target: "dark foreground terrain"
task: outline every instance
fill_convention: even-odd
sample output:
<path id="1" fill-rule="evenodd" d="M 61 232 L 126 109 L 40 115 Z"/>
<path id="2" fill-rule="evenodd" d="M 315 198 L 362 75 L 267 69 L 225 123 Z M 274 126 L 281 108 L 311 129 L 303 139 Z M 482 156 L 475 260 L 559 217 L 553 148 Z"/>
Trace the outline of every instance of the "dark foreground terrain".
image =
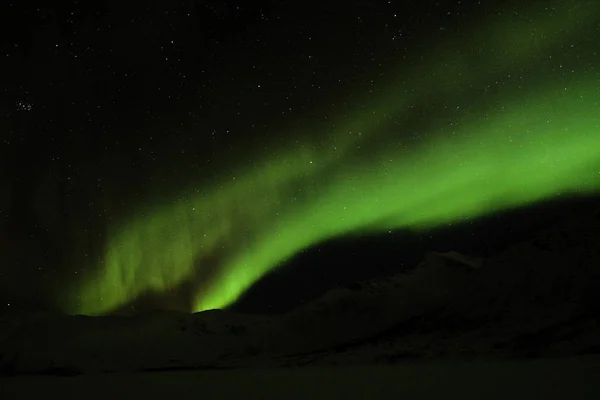
<path id="1" fill-rule="evenodd" d="M 582 356 L 568 359 L 504 361 L 441 361 L 353 367 L 321 367 L 260 369 L 245 369 L 108 374 L 67 377 L 22 376 L 1 380 L 0 397 L 4 399 L 32 399 L 50 395 L 62 398 L 107 399 L 127 398 L 218 399 L 389 399 L 397 398 L 424 399 L 456 398 L 469 399 L 598 399 L 600 395 L 599 374 L 600 356 Z"/>

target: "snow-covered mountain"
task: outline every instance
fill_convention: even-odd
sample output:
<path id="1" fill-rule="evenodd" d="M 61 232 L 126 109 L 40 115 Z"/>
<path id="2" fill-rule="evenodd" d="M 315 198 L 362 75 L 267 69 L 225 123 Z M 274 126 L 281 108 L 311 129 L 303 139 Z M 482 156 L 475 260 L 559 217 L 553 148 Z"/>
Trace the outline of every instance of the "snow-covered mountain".
<path id="1" fill-rule="evenodd" d="M 392 363 L 399 361 L 441 358 L 503 358 L 576 355 L 600 352 L 600 235 L 599 228 L 600 212 L 590 215 L 558 221 L 555 227 L 539 232 L 529 240 L 519 243 L 492 257 L 485 258 L 456 252 L 429 252 L 423 261 L 408 272 L 333 289 L 320 298 L 285 314 L 272 316 L 248 315 L 218 310 L 191 314 L 161 312 L 131 317 L 112 316 L 100 317 L 42 315 L 23 317 L 3 317 L 0 321 L 0 370 L 6 374 L 34 373 L 63 374 L 176 369 Z"/>

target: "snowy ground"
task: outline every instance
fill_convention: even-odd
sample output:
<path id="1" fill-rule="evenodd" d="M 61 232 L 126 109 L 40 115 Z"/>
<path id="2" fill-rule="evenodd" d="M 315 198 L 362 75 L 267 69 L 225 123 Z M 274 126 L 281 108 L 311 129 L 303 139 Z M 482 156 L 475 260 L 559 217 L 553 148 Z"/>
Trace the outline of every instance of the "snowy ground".
<path id="1" fill-rule="evenodd" d="M 600 356 L 583 356 L 564 359 L 472 362 L 466 361 L 448 361 L 405 363 L 392 366 L 326 367 L 184 371 L 145 373 L 87 375 L 70 377 L 19 376 L 0 379 L 0 398 L 4 400 L 15 399 L 59 398 L 64 399 L 116 399 L 120 398 L 221 399 L 390 399 L 408 395 L 410 399 L 430 399 L 449 398 L 472 399 L 600 399 Z"/>

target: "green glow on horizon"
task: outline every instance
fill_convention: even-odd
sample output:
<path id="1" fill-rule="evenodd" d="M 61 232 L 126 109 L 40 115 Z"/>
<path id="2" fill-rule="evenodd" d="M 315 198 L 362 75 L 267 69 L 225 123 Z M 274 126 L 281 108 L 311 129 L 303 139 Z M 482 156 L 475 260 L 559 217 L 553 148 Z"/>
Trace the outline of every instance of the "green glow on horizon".
<path id="1" fill-rule="evenodd" d="M 233 302 L 257 280 L 304 248 L 341 235 L 385 232 L 389 230 L 430 228 L 567 194 L 584 195 L 600 191 L 600 69 L 586 68 L 576 54 L 594 57 L 593 48 L 576 42 L 600 22 L 594 2 L 574 2 L 580 6 L 548 12 L 528 10 L 536 19 L 526 23 L 508 18 L 477 27 L 468 38 L 447 37 L 442 45 L 433 46 L 415 68 L 407 68 L 373 103 L 347 118 L 340 118 L 321 144 L 306 140 L 278 148 L 232 175 L 223 174 L 215 184 L 202 186 L 203 195 L 193 196 L 154 208 L 118 227 L 110 237 L 104 261 L 91 274 L 75 284 L 62 301 L 64 311 L 88 314 L 105 314 L 150 291 L 165 292 L 187 281 L 196 281 L 193 311 L 225 307 Z M 391 123 L 393 116 L 410 116 L 414 106 L 442 100 L 452 107 L 434 111 L 419 139 L 407 144 L 401 125 Z M 509 84 L 493 86 L 493 82 L 507 78 Z M 507 75 L 524 75 L 522 81 Z M 482 90 L 490 84 L 495 93 Z M 550 70 L 560 65 L 566 72 Z"/>

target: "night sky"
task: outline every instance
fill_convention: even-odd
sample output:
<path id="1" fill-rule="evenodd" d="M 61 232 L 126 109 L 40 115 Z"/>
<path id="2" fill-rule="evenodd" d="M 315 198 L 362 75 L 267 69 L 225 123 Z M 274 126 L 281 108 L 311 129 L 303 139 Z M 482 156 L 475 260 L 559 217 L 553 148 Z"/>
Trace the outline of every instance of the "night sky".
<path id="1" fill-rule="evenodd" d="M 253 311 L 284 310 L 334 285 L 414 266 L 424 251 L 457 249 L 486 255 L 505 237 L 526 237 L 531 227 L 551 223 L 554 208 L 547 202 L 588 196 L 600 190 L 600 7 L 596 1 L 344 1 L 145 1 L 115 1 L 1 2 L 0 217 L 0 310 L 37 310 L 93 314 L 161 308 L 192 311 L 231 306 Z"/>

